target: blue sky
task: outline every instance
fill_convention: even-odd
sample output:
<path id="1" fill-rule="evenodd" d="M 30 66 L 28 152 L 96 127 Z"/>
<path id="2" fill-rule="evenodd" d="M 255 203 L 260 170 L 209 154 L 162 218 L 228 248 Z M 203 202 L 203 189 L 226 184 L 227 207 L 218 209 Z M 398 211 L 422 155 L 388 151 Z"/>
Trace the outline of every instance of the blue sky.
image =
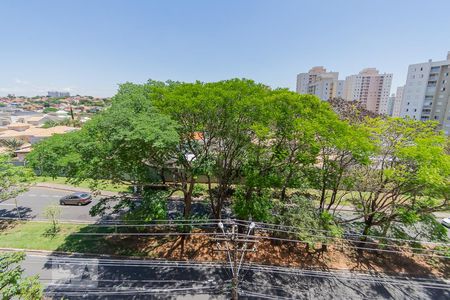
<path id="1" fill-rule="evenodd" d="M 73 94 L 112 96 L 117 89 L 118 84 L 126 81 L 144 82 L 148 79 L 190 81 L 213 81 L 237 77 L 245 77 L 276 87 L 295 89 L 296 74 L 321 64 L 330 70 L 339 71 L 341 79 L 366 67 L 375 67 L 384 72 L 394 73 L 393 88 L 404 83 L 408 64 L 429 60 L 443 60 L 450 49 L 450 1 L 384 0 L 311 1 L 263 0 L 164 0 L 159 1 L 143 0 L 68 0 L 62 1 L 0 0 L 0 95 L 11 93 L 30 96 L 44 93 L 48 90 L 68 90 Z"/>

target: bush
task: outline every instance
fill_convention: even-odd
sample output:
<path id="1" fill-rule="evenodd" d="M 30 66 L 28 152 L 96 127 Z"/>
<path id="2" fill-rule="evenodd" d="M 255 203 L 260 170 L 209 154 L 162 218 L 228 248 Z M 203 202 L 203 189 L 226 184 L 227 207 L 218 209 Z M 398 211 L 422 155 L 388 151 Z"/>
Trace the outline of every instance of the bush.
<path id="1" fill-rule="evenodd" d="M 233 203 L 232 208 L 234 213 L 238 219 L 258 221 L 259 222 L 268 222 L 271 218 L 272 214 L 271 213 L 272 204 L 270 200 L 270 196 L 271 194 L 269 190 L 263 190 L 259 193 L 251 193 L 249 198 L 246 194 L 244 189 L 238 188 L 234 194 L 233 199 Z"/>

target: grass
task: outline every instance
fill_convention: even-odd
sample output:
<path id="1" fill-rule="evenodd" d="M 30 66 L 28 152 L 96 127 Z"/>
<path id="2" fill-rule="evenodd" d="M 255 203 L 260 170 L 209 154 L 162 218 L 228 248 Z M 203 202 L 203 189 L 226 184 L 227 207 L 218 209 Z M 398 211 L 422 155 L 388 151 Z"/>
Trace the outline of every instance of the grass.
<path id="1" fill-rule="evenodd" d="M 79 187 L 84 188 L 90 188 L 92 184 L 93 180 L 84 181 L 77 185 L 72 184 L 67 182 L 67 178 L 65 177 L 57 177 L 55 178 L 43 176 L 37 176 L 35 182 L 38 183 L 47 183 L 62 184 L 66 185 Z M 112 181 L 101 181 L 97 187 L 101 190 L 113 192 L 127 192 L 129 191 L 129 187 L 128 185 L 120 184 L 114 184 L 110 182 Z"/>
<path id="2" fill-rule="evenodd" d="M 65 244 L 67 236 L 80 230 L 87 225 L 69 224 L 60 224 L 58 232 L 53 235 L 48 233 L 52 226 L 50 222 L 27 222 L 23 223 L 17 223 L 0 233 L 0 247 L 11 248 L 29 249 L 48 250 L 53 251 L 58 249 Z"/>
<path id="3" fill-rule="evenodd" d="M 121 244 L 116 241 L 103 236 L 87 236 L 81 234 L 90 232 L 103 233 L 109 233 L 114 232 L 114 227 L 97 227 L 94 225 L 74 224 L 60 223 L 57 232 L 53 232 L 53 227 L 51 222 L 16 222 L 6 227 L 0 234 L 0 247 L 8 248 L 29 249 L 55 251 L 60 251 L 90 253 L 133 254 L 128 252 L 133 249 L 122 249 Z"/>
<path id="4" fill-rule="evenodd" d="M 27 249 L 70 252 L 108 254 L 120 255 L 143 256 L 151 255 L 146 247 L 141 245 L 141 239 L 146 243 L 152 238 L 140 237 L 115 237 L 108 235 L 104 236 L 92 235 L 82 235 L 86 233 L 112 233 L 116 231 L 121 232 L 120 228 L 117 229 L 112 226 L 106 227 L 99 227 L 95 225 L 77 224 L 71 224 L 63 223 L 59 224 L 57 232 L 53 232 L 53 227 L 51 222 L 4 222 L 1 224 L 3 229 L 0 233 L 0 247 L 7 248 Z"/>

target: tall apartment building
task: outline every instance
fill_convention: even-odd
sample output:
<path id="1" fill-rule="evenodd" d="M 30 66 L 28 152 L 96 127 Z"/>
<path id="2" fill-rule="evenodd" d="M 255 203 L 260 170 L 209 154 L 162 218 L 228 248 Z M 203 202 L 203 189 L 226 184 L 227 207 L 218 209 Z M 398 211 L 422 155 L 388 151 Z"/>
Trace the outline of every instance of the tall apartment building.
<path id="1" fill-rule="evenodd" d="M 402 102 L 404 89 L 405 86 L 401 86 L 397 88 L 394 101 L 392 110 L 392 114 L 391 116 L 395 117 L 399 117 L 400 115 Z"/>
<path id="2" fill-rule="evenodd" d="M 413 64 L 408 67 L 408 74 L 401 107 L 401 116 L 415 119 L 426 120 L 434 120 L 439 121 L 446 134 L 450 136 L 450 50 L 446 60 L 434 62 L 431 59 L 427 62 L 423 63 Z"/>
<path id="3" fill-rule="evenodd" d="M 70 97 L 70 93 L 68 92 L 51 91 L 48 92 L 48 97 L 53 98 Z"/>
<path id="4" fill-rule="evenodd" d="M 296 91 L 301 94 L 310 94 L 315 95 L 321 99 L 326 101 L 332 98 L 338 97 L 342 97 L 344 82 L 343 80 L 338 80 L 338 72 L 327 72 L 325 68 L 321 66 L 314 67 L 307 73 L 301 73 L 297 75 L 297 82 Z"/>
<path id="5" fill-rule="evenodd" d="M 387 115 L 392 116 L 393 114 L 393 110 L 396 97 L 396 94 L 394 93 L 388 98 L 387 111 Z"/>
<path id="6" fill-rule="evenodd" d="M 382 114 L 388 114 L 388 104 L 393 74 L 382 73 L 381 75 L 378 70 L 374 68 L 366 68 L 356 75 L 347 76 L 344 85 L 343 98 L 349 101 L 355 100 L 361 102 L 368 110 Z"/>

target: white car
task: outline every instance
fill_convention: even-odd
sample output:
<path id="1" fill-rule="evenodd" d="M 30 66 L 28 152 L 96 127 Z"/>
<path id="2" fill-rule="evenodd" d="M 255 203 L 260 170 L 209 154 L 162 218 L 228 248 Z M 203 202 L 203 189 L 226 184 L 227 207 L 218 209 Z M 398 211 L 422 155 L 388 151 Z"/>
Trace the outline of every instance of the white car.
<path id="1" fill-rule="evenodd" d="M 442 219 L 441 224 L 449 228 L 450 228 L 450 217 L 449 217 Z"/>

